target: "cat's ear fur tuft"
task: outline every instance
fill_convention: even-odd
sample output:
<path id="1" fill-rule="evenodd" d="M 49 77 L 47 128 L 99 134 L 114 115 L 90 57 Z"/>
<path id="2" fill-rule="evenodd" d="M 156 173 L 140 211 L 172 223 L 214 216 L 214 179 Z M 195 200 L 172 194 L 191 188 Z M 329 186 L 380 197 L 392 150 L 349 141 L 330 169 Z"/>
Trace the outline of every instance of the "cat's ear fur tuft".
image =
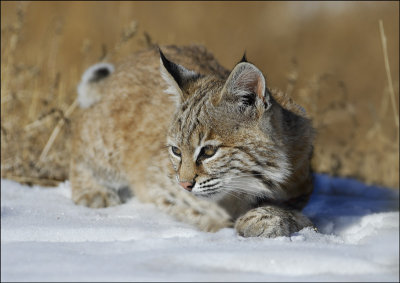
<path id="1" fill-rule="evenodd" d="M 246 50 L 243 55 L 241 60 L 240 60 L 238 64 L 240 63 L 247 62 L 248 62 L 247 59 L 246 54 Z"/>
<path id="2" fill-rule="evenodd" d="M 229 76 L 222 91 L 219 99 L 214 101 L 214 105 L 218 104 L 222 100 L 229 101 L 236 104 L 241 109 L 245 110 L 248 108 L 256 108 L 259 114 L 269 108 L 270 104 L 270 100 L 269 93 L 266 88 L 266 84 L 265 79 L 261 71 L 257 67 L 250 63 L 246 62 L 239 62 Z"/>
<path id="3" fill-rule="evenodd" d="M 182 66 L 173 62 L 168 60 L 159 48 L 160 58 L 160 72 L 162 77 L 168 85 L 168 87 L 165 92 L 174 96 L 175 102 L 179 105 L 187 98 L 186 96 L 185 89 L 191 81 L 193 81 L 200 77 L 200 75 L 193 71 L 189 70 Z"/>

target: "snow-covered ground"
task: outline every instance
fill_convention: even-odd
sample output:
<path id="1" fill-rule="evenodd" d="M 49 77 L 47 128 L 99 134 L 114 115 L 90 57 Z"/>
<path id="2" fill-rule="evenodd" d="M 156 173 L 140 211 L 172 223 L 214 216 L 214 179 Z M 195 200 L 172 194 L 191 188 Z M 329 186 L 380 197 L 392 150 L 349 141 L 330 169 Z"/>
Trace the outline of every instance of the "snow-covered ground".
<path id="1" fill-rule="evenodd" d="M 216 233 L 201 232 L 160 212 L 150 204 L 143 204 L 134 199 L 121 206 L 95 210 L 74 205 L 70 198 L 70 189 L 67 181 L 56 188 L 27 187 L 8 180 L 1 180 L 1 281 L 382 281 L 399 281 L 399 196 L 398 191 L 366 186 L 354 180 L 336 179 L 323 175 L 315 175 L 316 189 L 309 204 L 304 211 L 318 225 L 319 233 L 307 228 L 291 236 L 273 239 L 243 238 L 236 235 L 233 229 L 224 229 Z"/>

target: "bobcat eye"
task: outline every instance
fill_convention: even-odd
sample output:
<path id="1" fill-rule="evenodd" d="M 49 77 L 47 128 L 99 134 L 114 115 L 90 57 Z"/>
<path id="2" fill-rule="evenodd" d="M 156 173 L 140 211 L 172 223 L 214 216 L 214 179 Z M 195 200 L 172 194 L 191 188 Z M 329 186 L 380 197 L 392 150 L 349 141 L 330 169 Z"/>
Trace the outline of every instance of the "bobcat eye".
<path id="1" fill-rule="evenodd" d="M 207 145 L 202 148 L 198 157 L 203 159 L 212 157 L 216 152 L 218 149 L 218 147 L 210 146 L 212 145 Z"/>
<path id="2" fill-rule="evenodd" d="M 179 157 L 181 156 L 181 152 L 180 149 L 174 146 L 171 146 L 171 150 L 173 153 L 175 155 Z"/>

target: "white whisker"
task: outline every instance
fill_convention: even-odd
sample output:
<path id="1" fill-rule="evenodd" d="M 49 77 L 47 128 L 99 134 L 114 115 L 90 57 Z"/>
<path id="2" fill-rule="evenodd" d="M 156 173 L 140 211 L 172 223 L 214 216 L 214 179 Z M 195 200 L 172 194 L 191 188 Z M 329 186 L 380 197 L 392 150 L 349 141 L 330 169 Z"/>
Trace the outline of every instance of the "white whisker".
<path id="1" fill-rule="evenodd" d="M 253 196 L 262 196 L 263 194 L 263 193 L 259 188 L 253 187 L 233 186 L 230 185 L 222 187 L 227 190 L 229 189 L 230 190 L 233 192 L 244 193 Z"/>

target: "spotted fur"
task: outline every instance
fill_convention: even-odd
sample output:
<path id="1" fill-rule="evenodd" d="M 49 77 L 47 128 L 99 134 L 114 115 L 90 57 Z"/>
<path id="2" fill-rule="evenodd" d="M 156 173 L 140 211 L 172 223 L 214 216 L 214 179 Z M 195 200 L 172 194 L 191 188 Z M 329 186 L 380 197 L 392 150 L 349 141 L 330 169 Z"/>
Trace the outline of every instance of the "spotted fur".
<path id="1" fill-rule="evenodd" d="M 223 68 L 204 47 L 196 46 L 181 47 L 165 46 L 159 50 L 155 48 L 137 53 L 115 67 L 115 71 L 102 82 L 101 100 L 83 111 L 74 131 L 71 173 L 72 196 L 76 203 L 94 207 L 114 205 L 122 202 L 119 191 L 123 188 L 129 188 L 132 194 L 144 202 L 150 202 L 181 220 L 193 224 L 205 231 L 215 231 L 221 228 L 234 226 L 240 235 L 271 237 L 287 235 L 312 224 L 300 211 L 307 202 L 313 188 L 310 170 L 310 159 L 312 150 L 313 130 L 304 110 L 283 94 L 268 87 L 264 76 L 258 67 L 242 59 L 231 72 Z M 90 87 L 97 82 L 93 82 L 85 88 L 90 92 Z"/>

